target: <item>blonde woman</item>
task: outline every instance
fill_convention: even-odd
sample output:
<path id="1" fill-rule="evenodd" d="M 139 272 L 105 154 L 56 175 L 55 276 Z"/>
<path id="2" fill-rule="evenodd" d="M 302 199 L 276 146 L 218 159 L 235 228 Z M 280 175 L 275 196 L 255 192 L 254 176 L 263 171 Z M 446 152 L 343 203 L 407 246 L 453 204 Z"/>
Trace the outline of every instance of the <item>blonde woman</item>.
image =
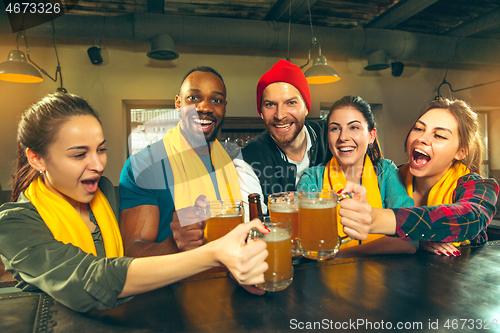
<path id="1" fill-rule="evenodd" d="M 408 194 L 413 197 L 416 207 L 408 208 L 380 209 L 372 208 L 366 200 L 366 189 L 352 183 L 348 184 L 345 190 L 357 193 L 357 200 L 346 200 L 342 202 L 340 211 L 344 218 L 342 222 L 350 230 L 354 229 L 364 235 L 368 229 L 370 233 L 397 234 L 401 239 L 425 241 L 420 245 L 425 249 L 438 254 L 451 255 L 461 255 L 451 242 L 469 242 L 473 244 L 481 244 L 487 241 L 486 229 L 496 212 L 495 204 L 497 200 L 499 188 L 496 180 L 481 178 L 481 142 L 479 138 L 477 116 L 466 102 L 459 100 L 440 99 L 429 103 L 412 127 L 405 142 L 405 146 L 409 162 L 400 169 Z"/>

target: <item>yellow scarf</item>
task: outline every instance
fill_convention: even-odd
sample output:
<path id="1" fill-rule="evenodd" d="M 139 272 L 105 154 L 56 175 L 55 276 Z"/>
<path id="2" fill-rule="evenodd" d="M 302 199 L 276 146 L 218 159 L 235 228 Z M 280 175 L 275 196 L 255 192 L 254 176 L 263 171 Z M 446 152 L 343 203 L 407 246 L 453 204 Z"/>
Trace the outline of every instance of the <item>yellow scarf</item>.
<path id="1" fill-rule="evenodd" d="M 434 186 L 430 190 L 427 201 L 427 206 L 432 206 L 444 204 L 453 204 L 453 193 L 456 188 L 458 179 L 472 172 L 462 163 L 456 162 Z M 400 173 L 403 177 L 408 195 L 413 198 L 413 182 L 414 178 L 409 169 L 409 164 L 407 163 L 400 168 Z M 471 243 L 468 240 L 463 242 L 457 242 L 451 243 L 456 246 L 465 245 Z"/>
<path id="2" fill-rule="evenodd" d="M 180 130 L 180 125 L 177 125 L 164 136 L 163 140 L 173 174 L 175 195 L 174 202 L 176 210 L 191 206 L 193 206 L 198 196 L 202 194 L 206 196 L 208 201 L 213 200 L 218 200 L 216 194 L 212 180 L 205 166 L 197 154 L 184 137 Z M 219 193 L 221 200 L 240 200 L 242 199 L 237 172 L 232 160 L 220 143 L 216 139 L 213 143 L 211 150 L 211 160 L 215 170 Z"/>
<path id="3" fill-rule="evenodd" d="M 382 208 L 382 201 L 379 188 L 377 175 L 376 174 L 372 163 L 369 157 L 365 156 L 364 168 L 362 178 L 362 184 L 367 190 L 367 199 L 370 205 L 375 208 Z M 326 165 L 323 177 L 323 189 L 338 191 L 344 187 L 347 182 L 343 171 L 334 156 Z M 343 237 L 346 236 L 340 223 L 340 217 L 338 213 L 341 205 L 337 205 L 337 219 L 339 236 Z M 370 234 L 367 239 L 361 243 L 366 243 L 385 236 L 384 235 L 380 235 Z M 354 240 L 341 246 L 344 248 L 360 245 L 358 241 Z"/>
<path id="4" fill-rule="evenodd" d="M 93 238 L 86 224 L 71 204 L 59 196 L 49 190 L 45 185 L 40 176 L 33 181 L 25 192 L 26 197 L 30 200 L 53 235 L 55 239 L 66 244 L 70 243 L 75 246 L 80 248 L 85 252 L 97 255 Z M 108 201 L 100 189 L 98 189 L 93 199 L 89 204 L 100 228 L 107 257 L 120 257 L 124 255 L 122 240 L 118 224 L 113 211 Z"/>

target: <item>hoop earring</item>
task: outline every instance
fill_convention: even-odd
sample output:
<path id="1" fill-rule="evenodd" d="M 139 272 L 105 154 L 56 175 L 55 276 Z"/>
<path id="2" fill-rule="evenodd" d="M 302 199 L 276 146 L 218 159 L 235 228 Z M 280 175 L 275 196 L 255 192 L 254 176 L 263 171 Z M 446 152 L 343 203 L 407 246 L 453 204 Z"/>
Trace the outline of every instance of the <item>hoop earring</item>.
<path id="1" fill-rule="evenodd" d="M 373 142 L 368 145 L 370 150 L 371 149 L 373 148 L 373 147 Z"/>

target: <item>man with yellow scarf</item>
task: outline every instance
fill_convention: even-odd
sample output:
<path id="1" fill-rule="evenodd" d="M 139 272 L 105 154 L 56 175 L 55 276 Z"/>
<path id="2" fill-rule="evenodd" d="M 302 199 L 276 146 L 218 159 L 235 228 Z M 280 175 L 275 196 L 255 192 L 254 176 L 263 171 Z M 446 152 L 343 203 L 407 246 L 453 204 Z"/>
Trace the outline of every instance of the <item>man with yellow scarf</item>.
<path id="1" fill-rule="evenodd" d="M 206 200 L 242 200 L 236 170 L 231 159 L 216 138 L 217 133 L 222 124 L 226 109 L 226 89 L 221 76 L 210 67 L 197 67 L 187 73 L 182 82 L 179 93 L 175 98 L 175 105 L 180 113 L 180 122 L 159 141 L 150 145 L 128 159 L 122 171 L 120 179 L 120 225 L 126 254 L 135 257 L 165 254 L 194 249 L 206 243 L 204 232 L 205 224 L 203 210 Z"/>
<path id="2" fill-rule="evenodd" d="M 124 256 L 123 244 L 116 218 L 117 206 L 116 194 L 112 184 L 103 174 L 107 164 L 106 143 L 98 115 L 81 97 L 65 93 L 56 93 L 47 96 L 29 107 L 22 116 L 17 130 L 17 168 L 14 178 L 11 202 L 0 206 L 0 257 L 6 268 L 19 283 L 16 287 L 24 291 L 43 291 L 59 302 L 77 311 L 102 310 L 120 305 L 133 295 L 157 289 L 213 267 L 226 266 L 240 284 L 253 285 L 264 282 L 263 272 L 269 267 L 264 261 L 268 254 L 265 242 L 259 240 L 249 243 L 243 241 L 254 226 L 264 233 L 270 232 L 258 220 L 238 226 L 226 235 L 204 246 L 177 254 L 137 258 Z"/>

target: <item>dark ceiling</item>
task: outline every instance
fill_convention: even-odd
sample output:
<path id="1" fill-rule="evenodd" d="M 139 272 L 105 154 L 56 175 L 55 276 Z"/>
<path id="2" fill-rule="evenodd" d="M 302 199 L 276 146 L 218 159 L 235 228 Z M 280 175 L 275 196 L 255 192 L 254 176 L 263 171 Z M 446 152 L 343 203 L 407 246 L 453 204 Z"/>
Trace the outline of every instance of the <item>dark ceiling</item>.
<path id="1" fill-rule="evenodd" d="M 291 23 L 309 25 L 309 6 L 313 25 L 337 28 L 349 28 L 360 27 L 397 30 L 435 35 L 475 38 L 495 38 L 500 40 L 500 1 L 496 0 L 201 0 L 185 1 L 163 0 L 80 0 L 70 13 L 74 15 L 103 15 L 110 16 L 131 13 L 150 13 L 183 16 L 199 16 L 285 22 L 289 22 L 289 15 L 291 11 Z"/>
<path id="2" fill-rule="evenodd" d="M 31 28 L 24 26 L 26 21 L 23 14 L 17 17 L 18 32 L 25 27 L 29 37 L 53 37 L 57 31 L 57 38 L 80 39 L 91 39 L 98 43 L 102 40 L 121 40 L 139 43 L 151 42 L 151 51 L 161 54 L 171 53 L 174 45 L 209 46 L 302 52 L 317 42 L 323 52 L 356 56 L 368 56 L 368 61 L 380 51 L 393 60 L 419 62 L 442 65 L 500 65 L 500 0 L 230 0 L 194 0 L 190 1 L 154 0 L 43 0 L 48 1 L 61 1 L 72 9 L 66 14 L 53 20 L 49 18 Z M 3 10 L 0 14 L 0 35 L 11 34 L 15 31 L 12 17 L 5 19 L 6 14 Z"/>

